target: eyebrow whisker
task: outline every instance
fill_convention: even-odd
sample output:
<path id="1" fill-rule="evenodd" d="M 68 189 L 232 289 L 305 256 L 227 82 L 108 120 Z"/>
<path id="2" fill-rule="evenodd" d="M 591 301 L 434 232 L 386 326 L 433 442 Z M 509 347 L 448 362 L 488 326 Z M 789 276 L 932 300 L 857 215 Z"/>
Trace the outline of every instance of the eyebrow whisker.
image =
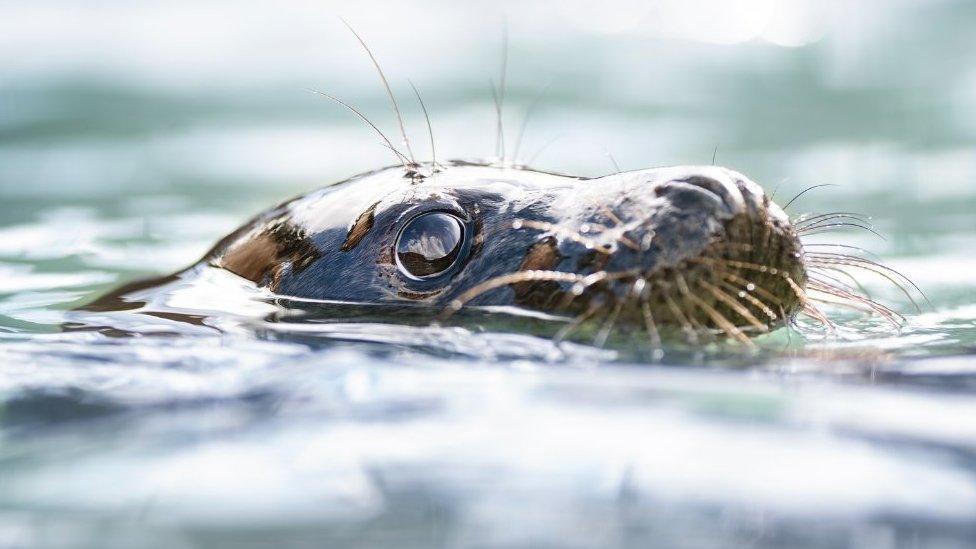
<path id="1" fill-rule="evenodd" d="M 782 207 L 784 211 L 794 202 L 799 198 L 805 194 L 815 189 L 820 188 L 831 186 L 839 186 L 835 184 L 825 183 L 827 184 L 821 184 L 815 185 L 808 187 L 802 191 L 797 194 Z"/>
<path id="2" fill-rule="evenodd" d="M 376 132 L 384 142 L 384 145 L 392 151 L 405 169 L 409 169 L 407 164 L 410 160 L 394 147 L 392 143 L 386 135 L 358 109 L 336 97 L 324 92 L 318 90 L 308 89 L 309 92 L 325 97 L 341 105 L 353 113 Z"/>
<path id="3" fill-rule="evenodd" d="M 340 19 L 343 23 L 357 39 L 364 49 L 375 67 L 390 100 L 399 128 L 405 146 L 406 146 L 411 165 L 417 164 L 406 132 L 402 116 L 395 97 L 384 73 L 373 53 L 363 39 L 345 19 L 340 17 Z"/>
<path id="4" fill-rule="evenodd" d="M 407 80 L 413 90 L 423 112 L 425 118 L 430 140 L 432 170 L 437 168 L 436 152 L 435 141 L 429 114 L 424 102 L 419 91 L 411 80 Z"/>
<path id="5" fill-rule="evenodd" d="M 524 135 L 527 129 L 530 119 L 532 115 L 551 86 L 551 81 L 537 94 L 527 109 L 523 118 L 515 143 L 514 150 L 512 156 L 512 161 L 517 163 Z"/>
<path id="6" fill-rule="evenodd" d="M 505 146 L 505 137 L 503 123 L 503 109 L 506 91 L 509 40 L 507 20 L 503 22 L 502 35 L 502 54 L 499 85 L 496 92 L 493 80 L 491 83 L 492 94 L 495 103 L 497 124 L 496 145 L 496 156 L 502 164 L 505 164 L 506 153 Z"/>

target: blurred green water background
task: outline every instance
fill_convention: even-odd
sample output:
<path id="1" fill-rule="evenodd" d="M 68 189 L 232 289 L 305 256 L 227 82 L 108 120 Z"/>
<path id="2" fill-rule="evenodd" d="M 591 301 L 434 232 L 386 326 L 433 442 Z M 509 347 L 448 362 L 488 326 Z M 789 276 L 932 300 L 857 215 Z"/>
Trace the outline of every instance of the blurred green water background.
<path id="1" fill-rule="evenodd" d="M 358 545 L 635 545 L 657 538 L 666 546 L 914 546 L 964 546 L 976 537 L 973 452 L 976 321 L 976 3 L 961 1 L 823 1 L 398 2 L 4 1 L 0 3 L 0 384 L 4 403 L 0 457 L 0 546 L 215 545 L 247 540 Z M 426 128 L 406 81 L 416 82 L 430 108 L 439 157 L 482 158 L 495 154 L 495 123 L 488 79 L 499 80 L 504 27 L 510 39 L 504 126 L 512 153 L 526 112 L 539 100 L 520 145 L 520 158 L 539 168 L 591 176 L 614 171 L 610 155 L 625 169 L 716 162 L 743 172 L 785 201 L 810 185 L 831 183 L 798 199 L 790 213 L 848 210 L 869 214 L 885 241 L 863 232 L 819 237 L 869 249 L 919 283 L 931 302 L 918 313 L 885 281 L 868 281 L 869 288 L 909 315 L 909 326 L 897 334 L 877 320 L 854 318 L 843 337 L 821 342 L 815 330 L 797 335 L 801 348 L 830 357 L 825 363 L 785 356 L 762 365 L 774 380 L 707 371 L 614 370 L 603 353 L 583 351 L 571 372 L 550 372 L 531 350 L 513 363 L 486 351 L 510 345 L 504 339 L 447 360 L 346 345 L 318 351 L 249 334 L 161 343 L 66 339 L 58 335 L 64 311 L 125 280 L 168 272 L 194 262 L 213 242 L 253 213 L 296 193 L 392 162 L 367 127 L 340 107 L 308 92 L 318 88 L 356 104 L 391 135 L 396 128 L 377 74 L 338 16 L 354 25 L 374 50 L 401 100 L 415 149 L 426 151 Z M 538 433 L 560 433 L 567 416 L 577 421 L 576 437 Z M 471 411 L 469 401 L 512 415 Z M 562 450 L 562 460 L 542 460 L 551 446 Z M 470 453 L 442 442 L 453 438 L 467 442 Z M 498 449 L 493 436 L 522 451 Z M 398 428 L 406 414 L 422 423 Z M 228 462 L 242 477 L 221 473 Z M 376 437 L 395 447 L 368 445 Z"/>

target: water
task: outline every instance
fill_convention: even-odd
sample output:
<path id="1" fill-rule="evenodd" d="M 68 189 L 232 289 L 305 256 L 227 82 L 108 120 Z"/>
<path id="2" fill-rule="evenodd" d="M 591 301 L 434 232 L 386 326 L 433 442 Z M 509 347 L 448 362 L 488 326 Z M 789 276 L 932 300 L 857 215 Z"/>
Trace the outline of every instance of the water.
<path id="1" fill-rule="evenodd" d="M 612 2 L 595 10 L 582 3 L 438 3 L 351 6 L 302 3 L 0 1 L 0 491 L 0 547 L 383 546 L 970 547 L 976 540 L 976 297 L 976 147 L 976 9 L 968 2 L 805 3 Z M 294 194 L 391 162 L 387 151 L 350 114 L 304 90 L 322 88 L 360 105 L 388 132 L 395 131 L 379 82 L 335 13 L 348 17 L 373 46 L 401 97 L 416 148 L 426 150 L 420 111 L 408 102 L 408 77 L 425 93 L 442 158 L 490 156 L 496 139 L 487 79 L 498 76 L 502 14 L 507 14 L 511 47 L 506 103 L 509 152 L 514 149 L 522 115 L 549 84 L 521 144 L 521 156 L 541 168 L 593 176 L 614 170 L 608 151 L 624 169 L 712 161 L 743 171 L 785 201 L 809 185 L 831 183 L 798 199 L 790 213 L 847 210 L 867 213 L 885 240 L 852 231 L 815 237 L 868 248 L 914 280 L 928 295 L 919 312 L 883 279 L 864 277 L 867 290 L 908 316 L 908 325 L 897 331 L 880 319 L 831 310 L 842 329 L 828 337 L 813 321 L 760 338 L 755 352 L 732 346 L 672 350 L 655 362 L 641 341 L 616 340 L 605 350 L 583 342 L 558 346 L 538 335 L 553 322 L 500 311 L 469 314 L 444 327 L 430 326 L 422 314 L 395 326 L 371 309 L 339 304 L 311 308 L 278 301 L 222 272 L 174 292 L 166 306 L 197 315 L 197 323 L 125 313 L 80 313 L 72 310 L 125 281 L 172 272 L 193 263 L 213 242 L 255 212 Z M 114 328 L 100 331 L 64 331 L 69 321 Z"/>

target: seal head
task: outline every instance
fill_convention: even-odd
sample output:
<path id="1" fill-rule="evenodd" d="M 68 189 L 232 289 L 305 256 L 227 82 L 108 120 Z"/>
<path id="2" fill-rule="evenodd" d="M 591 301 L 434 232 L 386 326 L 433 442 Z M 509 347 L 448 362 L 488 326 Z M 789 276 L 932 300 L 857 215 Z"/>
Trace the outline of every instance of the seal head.
<path id="1" fill-rule="evenodd" d="M 421 177 L 397 167 L 370 172 L 294 199 L 263 213 L 219 242 L 203 260 L 289 297 L 364 303 L 418 303 L 455 310 L 465 305 L 511 305 L 548 312 L 591 316 L 602 313 L 620 321 L 693 329 L 718 329 L 740 338 L 744 330 L 763 330 L 790 317 L 802 306 L 805 275 L 800 241 L 787 216 L 756 184 L 735 171 L 715 166 L 658 168 L 587 178 L 453 161 L 447 165 L 429 166 L 430 175 Z"/>

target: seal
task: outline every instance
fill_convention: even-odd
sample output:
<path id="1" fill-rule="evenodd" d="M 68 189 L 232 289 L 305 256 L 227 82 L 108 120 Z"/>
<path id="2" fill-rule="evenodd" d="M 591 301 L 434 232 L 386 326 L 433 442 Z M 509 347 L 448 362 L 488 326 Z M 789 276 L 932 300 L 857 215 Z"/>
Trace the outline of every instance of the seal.
<path id="1" fill-rule="evenodd" d="M 396 168 L 361 176 L 300 198 L 264 214 L 216 246 L 206 260 L 282 294 L 313 298 L 376 302 L 412 301 L 456 309 L 465 304 L 512 305 L 543 311 L 590 316 L 609 311 L 619 321 L 691 328 L 719 328 L 738 338 L 744 326 L 762 330 L 794 313 L 802 302 L 806 277 L 800 241 L 784 212 L 769 200 L 760 187 L 739 173 L 716 167 L 671 167 L 621 173 L 590 179 L 527 170 L 454 162 L 424 178 L 406 177 Z M 737 298 L 743 290 L 754 299 Z"/>
<path id="2" fill-rule="evenodd" d="M 368 54 L 388 94 L 408 154 L 401 153 L 385 135 L 356 108 L 328 94 L 316 92 L 346 107 L 376 132 L 401 164 L 369 172 L 297 197 L 264 212 L 218 242 L 198 264 L 181 273 L 120 288 L 87 307 L 97 311 L 138 307 L 139 294 L 213 268 L 226 270 L 277 295 L 303 299 L 375 304 L 411 304 L 443 310 L 446 317 L 465 306 L 512 306 L 574 318 L 562 335 L 590 319 L 601 319 L 605 327 L 597 338 L 601 343 L 614 325 L 643 326 L 657 345 L 663 331 L 678 330 L 693 342 L 703 333 L 720 333 L 749 344 L 749 336 L 790 322 L 801 312 L 831 327 L 814 302 L 833 301 L 878 313 L 896 324 L 904 318 L 838 279 L 835 273 L 851 267 L 883 275 L 904 290 L 901 275 L 877 263 L 845 253 L 805 251 L 801 235 L 843 226 L 864 227 L 860 216 L 841 211 L 792 221 L 761 187 L 736 171 L 716 166 L 683 166 L 646 169 L 588 178 L 539 171 L 505 161 L 500 95 L 495 93 L 501 162 L 436 161 L 433 133 L 426 118 L 431 139 L 431 162 L 416 162 L 395 97 L 378 62 L 361 37 L 346 23 Z M 413 88 L 426 117 L 427 112 L 417 88 Z"/>
<path id="3" fill-rule="evenodd" d="M 736 171 L 716 166 L 678 166 L 623 172 L 591 179 L 527 169 L 453 160 L 443 164 L 425 163 L 406 171 L 401 165 L 366 173 L 311 192 L 267 210 L 219 241 L 196 266 L 160 281 L 165 283 L 203 268 L 224 269 L 278 295 L 305 299 L 381 304 L 414 303 L 451 312 L 466 306 L 506 305 L 574 317 L 578 323 L 595 316 L 615 323 L 643 326 L 658 339 L 661 330 L 675 328 L 694 338 L 703 331 L 720 332 L 740 340 L 789 321 L 799 311 L 813 311 L 805 289 L 812 283 L 798 229 L 758 185 Z M 134 289 L 146 290 L 146 282 L 110 295 L 116 303 Z"/>

